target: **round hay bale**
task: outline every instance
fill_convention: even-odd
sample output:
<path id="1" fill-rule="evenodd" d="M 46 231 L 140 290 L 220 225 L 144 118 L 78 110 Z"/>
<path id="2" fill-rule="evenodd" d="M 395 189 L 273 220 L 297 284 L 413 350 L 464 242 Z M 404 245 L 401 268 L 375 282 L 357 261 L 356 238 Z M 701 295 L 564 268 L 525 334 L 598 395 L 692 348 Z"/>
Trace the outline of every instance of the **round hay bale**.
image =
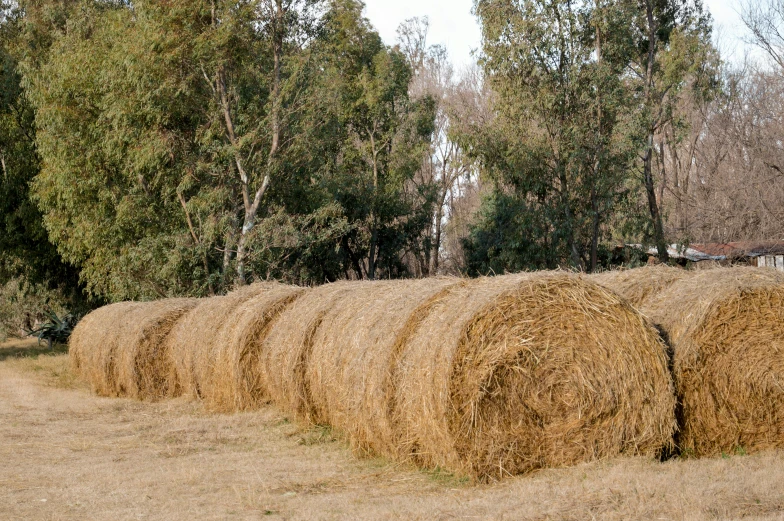
<path id="1" fill-rule="evenodd" d="M 125 396 L 138 399 L 159 399 L 171 394 L 166 376 L 170 370 L 168 366 L 169 358 L 164 349 L 165 339 L 178 319 L 197 304 L 194 299 L 168 299 L 149 303 L 127 302 L 104 307 L 90 314 L 78 324 L 71 341 L 72 352 L 71 359 L 79 374 L 89 381 L 97 394 L 105 396 Z"/>
<path id="2" fill-rule="evenodd" d="M 170 387 L 177 389 L 176 395 L 183 394 L 196 399 L 203 399 L 209 408 L 219 409 L 226 406 L 225 400 L 234 400 L 228 397 L 226 389 L 232 383 L 221 380 L 222 375 L 231 374 L 232 370 L 219 364 L 231 363 L 230 347 L 222 348 L 227 339 L 225 326 L 236 323 L 238 308 L 251 299 L 273 289 L 278 288 L 278 284 L 261 283 L 244 287 L 225 296 L 212 297 L 203 299 L 177 322 L 167 339 L 167 347 L 173 372 L 169 375 Z"/>
<path id="3" fill-rule="evenodd" d="M 107 394 L 106 385 L 99 385 L 108 380 L 108 374 L 113 373 L 114 357 L 107 357 L 105 347 L 109 343 L 113 343 L 112 339 L 115 334 L 114 325 L 128 313 L 140 306 L 138 302 L 124 302 L 99 308 L 91 312 L 80 320 L 74 329 L 69 339 L 69 357 L 72 369 L 81 378 L 91 383 L 94 392 L 103 394 Z"/>
<path id="4" fill-rule="evenodd" d="M 647 320 L 623 299 L 597 285 L 563 273 L 539 273 L 479 279 L 455 288 L 436 301 L 403 346 L 394 373 L 395 395 L 394 416 L 400 455 L 412 457 L 420 466 L 442 468 L 488 480 L 523 473 L 540 468 L 565 466 L 618 455 L 656 455 L 672 446 L 675 401 L 665 345 Z"/>
<path id="5" fill-rule="evenodd" d="M 635 307 L 640 307 L 650 298 L 694 273 L 684 269 L 662 265 L 654 265 L 628 270 L 618 270 L 595 274 L 588 277 L 592 281 L 612 290 L 627 300 Z"/>
<path id="6" fill-rule="evenodd" d="M 771 269 L 749 268 L 730 268 L 700 272 L 672 286 L 647 302 L 642 311 L 658 324 L 667 336 L 674 352 L 673 369 L 679 403 L 680 432 L 677 437 L 678 446 L 686 454 L 708 456 L 740 450 L 751 451 L 784 446 L 784 274 Z"/>
<path id="7" fill-rule="evenodd" d="M 306 290 L 298 287 L 274 284 L 268 284 L 261 293 L 237 305 L 222 324 L 217 332 L 196 356 L 200 391 L 209 409 L 220 411 L 236 411 L 254 409 L 269 401 L 268 385 L 260 366 L 260 354 L 264 339 L 281 313 Z"/>
<path id="8" fill-rule="evenodd" d="M 336 427 L 346 434 L 353 448 L 365 453 L 371 452 L 388 456 L 396 455 L 396 443 L 391 422 L 392 397 L 394 393 L 392 375 L 399 353 L 406 340 L 426 313 L 426 307 L 463 281 L 453 278 L 439 278 L 419 281 L 389 281 L 356 283 L 351 285 L 351 291 L 324 312 L 312 339 L 312 347 L 305 373 L 305 380 L 312 397 L 312 421 Z M 305 298 L 320 301 L 325 300 L 317 287 Z M 328 288 L 325 293 L 332 295 L 333 291 Z"/>
<path id="9" fill-rule="evenodd" d="M 310 290 L 290 305 L 270 329 L 259 350 L 259 361 L 270 398 L 283 409 L 301 417 L 308 421 L 314 421 L 312 396 L 307 384 L 305 376 L 313 346 L 313 339 L 322 321 L 328 312 L 343 305 L 355 283 L 340 282 L 326 285 Z"/>

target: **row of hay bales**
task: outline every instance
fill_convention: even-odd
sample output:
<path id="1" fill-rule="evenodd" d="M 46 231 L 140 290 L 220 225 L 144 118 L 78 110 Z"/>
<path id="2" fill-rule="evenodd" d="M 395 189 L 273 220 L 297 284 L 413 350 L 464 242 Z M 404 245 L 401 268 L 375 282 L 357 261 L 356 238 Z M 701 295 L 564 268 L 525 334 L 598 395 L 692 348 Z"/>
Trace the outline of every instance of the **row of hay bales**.
<path id="1" fill-rule="evenodd" d="M 781 282 L 773 272 L 760 272 L 757 287 L 750 272 L 718 270 L 707 281 L 678 270 L 646 269 L 591 277 L 551 272 L 469 280 L 448 278 L 411 281 L 345 282 L 309 289 L 277 284 L 257 284 L 219 298 L 117 304 L 94 311 L 78 325 L 70 342 L 73 365 L 100 395 L 155 399 L 185 395 L 203 400 L 210 409 L 221 411 L 247 410 L 269 402 L 307 421 L 339 428 L 358 451 L 487 479 L 625 454 L 654 456 L 672 450 L 675 438 L 686 449 L 701 455 L 726 436 L 731 447 L 773 447 L 783 441 L 784 414 L 771 393 L 784 369 L 763 352 L 762 341 L 779 342 L 779 330 L 771 326 Z M 672 366 L 665 341 L 631 301 L 669 336 L 676 353 Z M 750 290 L 763 288 L 749 305 L 762 314 L 754 323 L 747 312 Z M 748 418 L 733 409 L 735 395 L 748 408 Z M 737 363 L 748 347 L 750 343 L 760 352 Z M 710 400 L 716 417 L 703 416 L 702 408 Z M 682 286 L 681 294 L 666 296 Z M 714 327 L 724 328 L 710 337 Z"/>
<path id="2" fill-rule="evenodd" d="M 624 454 L 655 456 L 670 447 L 675 426 L 675 401 L 664 343 L 643 316 L 614 293 L 594 283 L 566 273 L 543 273 L 476 279 L 439 278 L 413 281 L 343 282 L 310 289 L 274 284 L 257 284 L 225 296 L 204 299 L 114 304 L 91 313 L 78 325 L 72 337 L 70 351 L 74 367 L 100 395 L 155 399 L 184 395 L 201 399 L 214 411 L 248 410 L 268 401 L 312 423 L 330 425 L 342 431 L 357 450 L 486 479 Z"/>
<path id="3" fill-rule="evenodd" d="M 676 435 L 677 446 L 684 452 L 699 456 L 784 447 L 784 274 L 773 269 L 739 268 L 690 271 L 665 267 L 650 267 L 637 270 L 596 275 L 594 280 L 624 296 L 653 321 L 672 348 L 672 370 L 678 401 L 677 415 L 680 428 Z"/>

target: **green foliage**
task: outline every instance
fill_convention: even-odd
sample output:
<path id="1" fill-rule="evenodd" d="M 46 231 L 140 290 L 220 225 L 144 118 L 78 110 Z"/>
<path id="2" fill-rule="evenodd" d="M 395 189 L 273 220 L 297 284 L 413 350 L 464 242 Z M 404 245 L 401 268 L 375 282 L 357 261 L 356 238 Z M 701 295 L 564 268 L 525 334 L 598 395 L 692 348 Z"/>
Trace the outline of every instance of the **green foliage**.
<path id="1" fill-rule="evenodd" d="M 0 342 L 10 337 L 20 337 L 24 335 L 25 331 L 33 329 L 36 324 L 46 319 L 48 310 L 53 310 L 60 314 L 65 314 L 67 308 L 73 304 L 61 290 L 52 290 L 41 284 L 32 284 L 25 278 L 14 278 L 0 285 Z"/>
<path id="2" fill-rule="evenodd" d="M 152 1 L 129 6 L 123 3 L 84 3 L 47 34 L 48 55 L 32 54 L 26 58 L 24 79 L 34 111 L 37 152 L 44 161 L 31 186 L 49 237 L 65 260 L 78 267 L 89 292 L 113 301 L 183 295 L 201 296 L 224 291 L 240 279 L 275 278 L 299 283 L 406 274 L 400 257 L 417 243 L 428 223 L 431 188 L 410 185 L 432 133 L 433 100 L 410 101 L 407 91 L 411 72 L 400 52 L 389 49 L 361 15 L 362 4 L 351 0 L 294 2 L 281 19 L 265 4 L 228 0 L 214 2 Z M 249 214 L 249 199 L 269 179 L 257 213 Z"/>
<path id="3" fill-rule="evenodd" d="M 469 273 L 484 273 L 567 266 L 590 271 L 613 259 L 605 253 L 615 241 L 647 242 L 651 235 L 661 235 L 658 208 L 646 218 L 642 187 L 653 191 L 651 161 L 642 169 L 638 161 L 651 147 L 651 128 L 656 134 L 666 122 L 686 123 L 678 117 L 677 94 L 690 86 L 709 94 L 710 23 L 701 14 L 701 8 L 676 0 L 571 2 L 566 0 L 478 0 L 474 6 L 483 28 L 483 54 L 480 59 L 488 82 L 496 94 L 493 100 L 494 117 L 490 124 L 467 129 L 459 137 L 471 154 L 480 161 L 484 177 L 493 187 L 465 244 Z M 653 5 L 658 40 L 655 44 L 652 83 L 645 83 L 644 61 L 651 47 L 646 29 L 646 5 Z"/>

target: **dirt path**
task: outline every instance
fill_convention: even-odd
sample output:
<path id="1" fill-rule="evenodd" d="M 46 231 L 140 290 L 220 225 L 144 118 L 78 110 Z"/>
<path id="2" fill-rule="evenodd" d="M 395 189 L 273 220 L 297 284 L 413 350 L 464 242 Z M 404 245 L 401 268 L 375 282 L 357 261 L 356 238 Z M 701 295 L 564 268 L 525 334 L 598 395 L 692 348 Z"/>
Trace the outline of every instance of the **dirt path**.
<path id="1" fill-rule="evenodd" d="M 5 357 L 0 345 L 0 520 L 93 520 L 374 519 L 784 519 L 784 453 L 696 461 L 674 461 L 663 464 L 639 459 L 624 459 L 538 473 L 489 486 L 477 486 L 440 475 L 378 461 L 357 459 L 329 431 L 299 427 L 272 409 L 230 416 L 205 414 L 199 405 L 182 401 L 151 404 L 94 397 L 68 374 L 66 356 Z"/>

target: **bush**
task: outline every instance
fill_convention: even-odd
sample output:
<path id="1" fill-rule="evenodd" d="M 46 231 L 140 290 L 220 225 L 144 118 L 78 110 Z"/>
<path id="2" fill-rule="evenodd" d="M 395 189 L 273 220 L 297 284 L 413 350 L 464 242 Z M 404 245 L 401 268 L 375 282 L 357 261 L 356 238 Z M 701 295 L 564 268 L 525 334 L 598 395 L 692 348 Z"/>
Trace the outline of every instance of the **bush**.
<path id="1" fill-rule="evenodd" d="M 21 337 L 26 336 L 27 332 L 36 329 L 43 323 L 50 319 L 49 312 L 54 312 L 58 317 L 67 313 L 65 306 L 66 298 L 58 291 L 48 289 L 40 284 L 32 284 L 21 278 L 14 278 L 0 285 L 0 341 L 4 341 L 10 337 Z"/>

